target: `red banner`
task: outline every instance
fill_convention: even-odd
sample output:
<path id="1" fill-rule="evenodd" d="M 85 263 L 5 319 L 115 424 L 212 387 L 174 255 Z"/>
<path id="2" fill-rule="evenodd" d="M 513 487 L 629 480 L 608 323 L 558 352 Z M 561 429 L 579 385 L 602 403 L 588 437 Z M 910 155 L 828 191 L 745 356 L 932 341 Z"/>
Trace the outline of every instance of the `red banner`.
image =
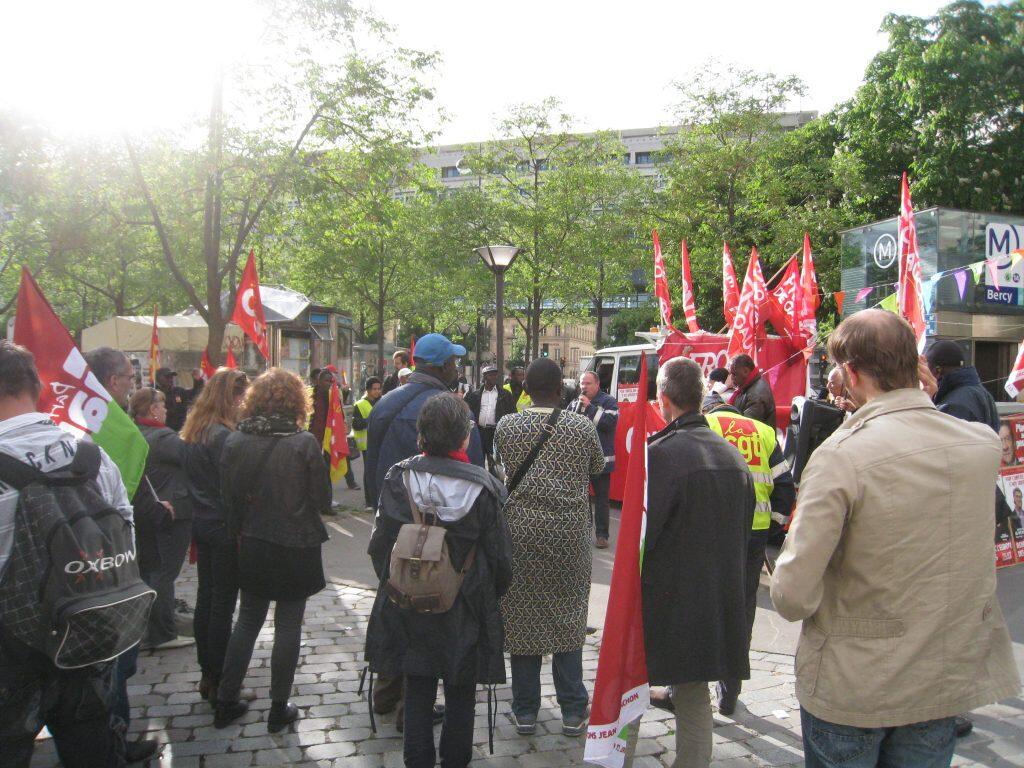
<path id="1" fill-rule="evenodd" d="M 926 321 L 924 315 L 923 295 L 921 266 L 911 197 L 906 172 L 903 172 L 901 186 L 901 200 L 898 229 L 899 241 L 899 267 L 898 300 L 899 313 L 911 324 L 917 337 L 919 350 L 923 350 L 926 330 Z"/>
<path id="2" fill-rule="evenodd" d="M 763 324 L 763 320 L 760 315 L 760 308 L 767 293 L 756 247 L 752 250 L 743 284 L 738 307 L 730 331 L 729 355 L 746 354 L 751 356 L 755 364 L 759 364 L 759 346 L 757 336 Z"/>
<path id="3" fill-rule="evenodd" d="M 681 267 L 683 300 L 684 312 L 689 332 L 693 333 L 700 330 L 695 308 L 695 302 L 688 249 L 685 239 L 681 241 Z"/>
<path id="4" fill-rule="evenodd" d="M 666 327 L 672 327 L 672 313 L 670 296 L 664 260 L 656 228 L 652 233 L 654 252 L 654 270 L 655 294 L 659 303 L 661 319 L 661 324 Z"/>
<path id="5" fill-rule="evenodd" d="M 265 316 L 260 294 L 260 289 L 253 251 L 251 250 L 237 290 L 236 304 L 231 320 L 238 325 L 254 343 L 265 359 L 270 359 Z M 236 367 L 229 364 L 228 367 Z"/>

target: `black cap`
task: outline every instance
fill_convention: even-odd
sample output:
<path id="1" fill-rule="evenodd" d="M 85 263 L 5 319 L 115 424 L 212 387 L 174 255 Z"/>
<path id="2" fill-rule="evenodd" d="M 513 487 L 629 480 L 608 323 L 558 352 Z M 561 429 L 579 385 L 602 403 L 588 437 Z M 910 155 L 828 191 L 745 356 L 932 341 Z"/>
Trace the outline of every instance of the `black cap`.
<path id="1" fill-rule="evenodd" d="M 174 370 L 167 367 L 159 367 L 155 373 L 156 377 L 161 377 L 166 375 L 175 376 L 178 374 Z"/>
<path id="2" fill-rule="evenodd" d="M 933 366 L 954 367 L 962 366 L 964 362 L 964 353 L 962 347 L 952 340 L 938 340 L 925 353 L 929 364 Z"/>

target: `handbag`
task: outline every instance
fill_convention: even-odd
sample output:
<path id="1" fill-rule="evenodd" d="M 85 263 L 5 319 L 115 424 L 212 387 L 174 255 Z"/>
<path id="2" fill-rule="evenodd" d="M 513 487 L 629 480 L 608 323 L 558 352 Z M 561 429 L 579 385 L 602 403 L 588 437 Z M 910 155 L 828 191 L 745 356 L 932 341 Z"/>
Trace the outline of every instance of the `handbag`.
<path id="1" fill-rule="evenodd" d="M 347 459 L 351 461 L 359 458 L 361 454 L 356 441 L 354 437 L 350 436 L 347 439 L 349 453 Z"/>

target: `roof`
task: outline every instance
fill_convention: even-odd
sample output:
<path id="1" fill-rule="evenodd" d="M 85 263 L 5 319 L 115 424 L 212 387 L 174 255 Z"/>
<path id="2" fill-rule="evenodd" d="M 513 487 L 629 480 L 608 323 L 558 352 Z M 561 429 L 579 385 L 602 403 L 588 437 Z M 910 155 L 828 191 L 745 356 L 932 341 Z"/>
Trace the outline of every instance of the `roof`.
<path id="1" fill-rule="evenodd" d="M 282 285 L 266 285 L 260 284 L 260 296 L 264 311 L 266 322 L 271 323 L 293 322 L 301 313 L 314 304 L 313 300 L 301 293 L 288 288 Z M 223 292 L 222 297 L 222 308 L 225 313 L 230 313 L 232 308 L 228 306 L 231 292 Z M 198 316 L 197 310 L 192 306 L 180 312 L 180 316 Z"/>

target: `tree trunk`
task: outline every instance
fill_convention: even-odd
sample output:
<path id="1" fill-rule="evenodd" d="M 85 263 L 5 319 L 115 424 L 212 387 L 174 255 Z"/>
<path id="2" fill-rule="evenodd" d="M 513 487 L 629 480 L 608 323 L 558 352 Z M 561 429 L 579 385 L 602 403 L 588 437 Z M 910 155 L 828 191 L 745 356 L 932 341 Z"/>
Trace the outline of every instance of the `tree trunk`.
<path id="1" fill-rule="evenodd" d="M 540 352 L 541 319 L 542 311 L 542 297 L 539 284 L 535 280 L 533 288 L 533 310 L 531 320 L 531 351 L 530 360 L 538 359 Z"/>
<path id="2" fill-rule="evenodd" d="M 596 312 L 596 325 L 595 348 L 600 348 L 603 332 L 603 292 L 604 278 L 605 274 L 603 261 L 599 263 L 599 280 L 597 288 L 597 294 L 594 300 L 594 304 Z"/>

